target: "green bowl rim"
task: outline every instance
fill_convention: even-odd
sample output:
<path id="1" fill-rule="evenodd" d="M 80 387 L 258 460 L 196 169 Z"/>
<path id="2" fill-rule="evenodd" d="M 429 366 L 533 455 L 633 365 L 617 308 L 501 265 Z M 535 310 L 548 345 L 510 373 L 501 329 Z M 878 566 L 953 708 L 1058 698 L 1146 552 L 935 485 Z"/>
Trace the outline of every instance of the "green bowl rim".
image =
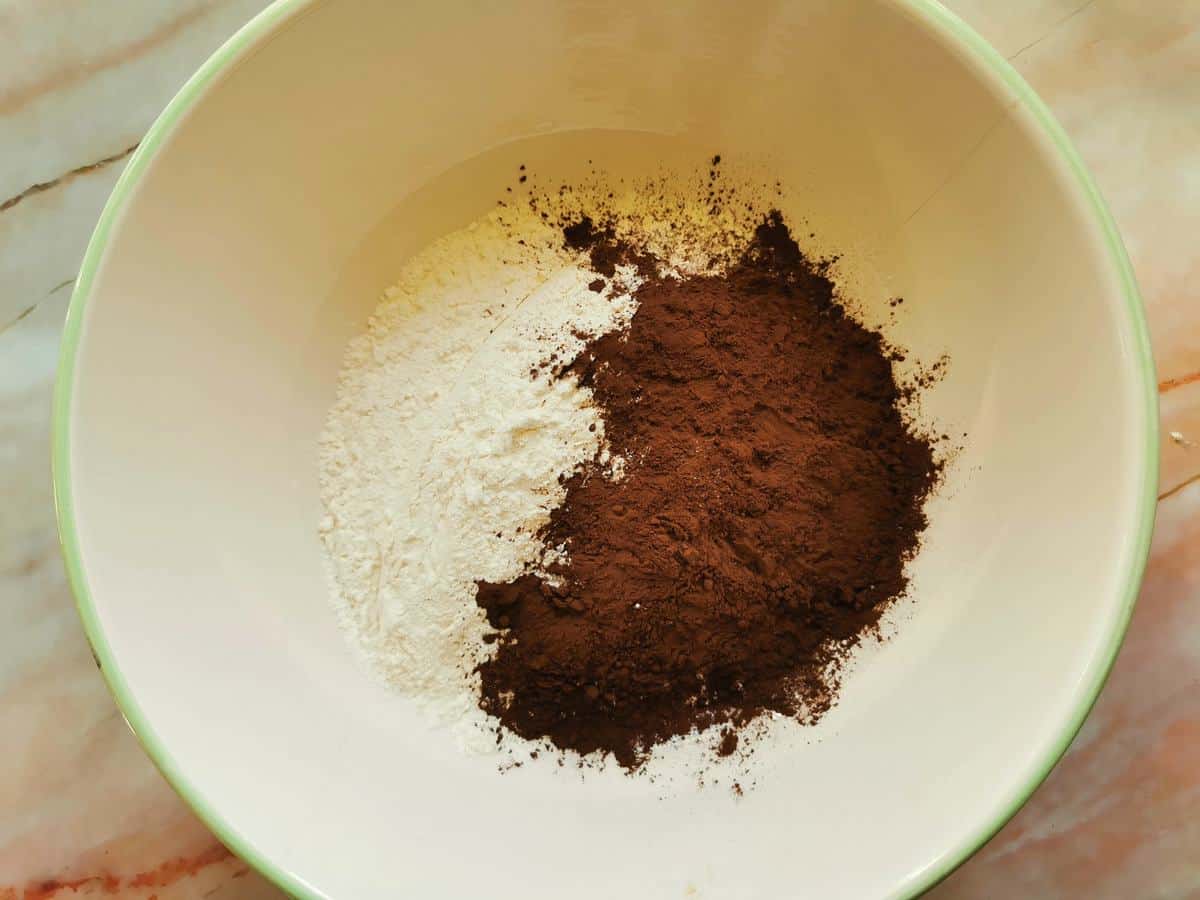
<path id="1" fill-rule="evenodd" d="M 69 581 L 86 634 L 106 681 L 131 730 L 170 785 L 225 846 L 289 894 L 307 900 L 326 900 L 321 892 L 294 873 L 275 864 L 215 809 L 181 770 L 140 707 L 116 660 L 95 610 L 81 562 L 71 487 L 70 424 L 76 365 L 85 307 L 115 223 L 159 148 L 203 94 L 212 81 L 281 22 L 320 0 L 275 0 L 220 47 L 184 85 L 153 124 L 125 168 L 103 210 L 83 258 L 64 325 L 52 415 L 52 455 L 53 485 L 60 541 Z M 1149 552 L 1156 502 L 1159 445 L 1156 375 L 1144 311 L 1130 262 L 1114 221 L 1098 189 L 1062 127 L 1021 75 L 992 47 L 969 26 L 935 0 L 892 0 L 968 51 L 1007 86 L 1051 140 L 1089 200 L 1121 282 L 1126 301 L 1129 331 L 1140 366 L 1145 408 L 1144 459 L 1137 530 L 1126 565 L 1122 619 L 1110 634 L 1103 667 L 1095 667 L 1077 708 L 1062 726 L 1057 744 L 1044 758 L 1041 766 L 994 819 L 978 827 L 899 887 L 896 896 L 915 897 L 936 885 L 991 839 L 1015 814 L 1063 756 L 1093 706 L 1117 656 L 1133 610 Z"/>

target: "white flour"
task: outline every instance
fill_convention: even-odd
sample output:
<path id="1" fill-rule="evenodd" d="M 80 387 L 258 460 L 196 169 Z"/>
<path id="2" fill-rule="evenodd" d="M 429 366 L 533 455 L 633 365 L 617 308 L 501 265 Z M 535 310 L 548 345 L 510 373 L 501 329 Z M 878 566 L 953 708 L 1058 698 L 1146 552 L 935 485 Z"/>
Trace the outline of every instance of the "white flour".
<path id="1" fill-rule="evenodd" d="M 628 295 L 605 296 L 587 288 L 596 277 L 577 256 L 561 250 L 561 234 L 529 215 L 502 225 L 495 215 L 437 241 L 409 261 L 360 336 L 348 348 L 335 403 L 321 439 L 321 494 L 327 512 L 319 529 L 329 557 L 336 605 L 344 623 L 379 674 L 396 688 L 418 699 L 442 720 L 469 718 L 478 698 L 474 668 L 489 650 L 481 638 L 489 629 L 475 601 L 476 580 L 502 582 L 543 561 L 546 552 L 535 535 L 566 493 L 558 481 L 603 448 L 603 424 L 587 390 L 536 368 L 553 354 L 570 361 L 584 345 L 578 335 L 599 335 L 627 325 L 636 305 Z"/>

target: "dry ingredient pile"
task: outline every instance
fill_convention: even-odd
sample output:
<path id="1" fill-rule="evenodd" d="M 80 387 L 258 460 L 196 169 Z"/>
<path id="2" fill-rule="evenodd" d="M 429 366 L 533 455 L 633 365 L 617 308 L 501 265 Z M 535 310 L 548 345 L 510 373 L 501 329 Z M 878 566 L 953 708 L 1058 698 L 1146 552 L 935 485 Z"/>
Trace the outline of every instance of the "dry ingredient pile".
<path id="1" fill-rule="evenodd" d="M 584 755 L 600 752 L 633 771 L 663 742 L 717 726 L 721 756 L 737 748 L 739 730 L 770 712 L 814 722 L 835 702 L 840 663 L 906 586 L 905 570 L 926 524 L 922 506 L 940 474 L 931 443 L 906 423 L 892 363 L 900 354 L 848 313 L 830 278 L 829 262 L 806 258 L 781 215 L 722 186 L 715 168 L 692 197 L 655 185 L 622 197 L 566 189 L 505 205 L 480 223 L 437 242 L 409 264 L 349 353 L 322 445 L 323 539 L 329 554 L 336 601 L 348 629 L 385 679 L 441 716 L 477 728 L 485 714 L 507 733 Z"/>

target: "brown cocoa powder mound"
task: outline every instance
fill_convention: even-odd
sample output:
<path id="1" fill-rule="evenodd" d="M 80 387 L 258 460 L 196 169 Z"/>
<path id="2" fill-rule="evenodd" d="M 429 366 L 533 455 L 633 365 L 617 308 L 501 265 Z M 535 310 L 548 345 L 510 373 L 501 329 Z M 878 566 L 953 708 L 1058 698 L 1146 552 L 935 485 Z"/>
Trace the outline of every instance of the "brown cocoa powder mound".
<path id="1" fill-rule="evenodd" d="M 608 448 L 626 460 L 626 477 L 613 482 L 596 462 L 567 481 L 566 497 L 541 534 L 548 546 L 566 545 L 570 560 L 548 573 L 557 586 L 532 573 L 505 584 L 479 583 L 477 600 L 498 632 L 494 658 L 480 665 L 482 708 L 515 733 L 584 754 L 601 750 L 629 769 L 639 767 L 656 743 L 720 722 L 736 728 L 771 710 L 812 722 L 835 700 L 838 662 L 907 586 L 903 569 L 926 523 L 922 505 L 939 474 L 930 443 L 907 427 L 897 406 L 900 396 L 883 338 L 844 313 L 823 265 L 805 258 L 777 212 L 762 223 L 742 262 L 724 275 L 683 280 L 650 278 L 636 292 L 639 307 L 628 332 L 596 338 L 562 375 L 590 386 L 605 417 Z M 614 241 L 611 232 L 584 220 L 566 228 L 567 245 L 589 253 L 601 274 L 612 275 L 614 262 L 646 261 Z M 736 737 L 724 737 L 720 749 L 732 752 Z"/>

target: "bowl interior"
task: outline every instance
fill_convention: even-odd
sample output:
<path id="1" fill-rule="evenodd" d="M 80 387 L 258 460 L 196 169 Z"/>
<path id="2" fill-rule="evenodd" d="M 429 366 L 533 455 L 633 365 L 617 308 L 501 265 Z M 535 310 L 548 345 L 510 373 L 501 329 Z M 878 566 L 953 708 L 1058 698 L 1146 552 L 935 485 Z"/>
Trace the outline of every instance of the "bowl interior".
<path id="1" fill-rule="evenodd" d="M 872 0 L 735 6 L 534 0 L 495 5 L 329 1 L 281 4 L 237 40 L 169 113 L 127 175 L 108 227 L 102 225 L 70 330 L 58 478 L 68 553 L 94 642 L 131 721 L 172 779 L 232 846 L 299 893 L 327 896 L 551 896 L 567 887 L 580 896 L 880 896 L 910 893 L 943 873 L 1003 821 L 1061 752 L 1104 675 L 1126 619 L 1144 548 L 1149 460 L 1145 347 L 1103 224 L 1070 164 L 1017 94 L 944 20 L 921 8 Z M 916 601 L 898 608 L 892 640 L 863 654 L 835 709 L 817 730 L 778 729 L 756 760 L 753 791 L 673 791 L 607 771 L 580 777 L 532 764 L 498 777 L 494 760 L 470 758 L 362 671 L 333 620 L 318 540 L 317 441 L 345 346 L 409 252 L 488 209 L 518 163 L 569 177 L 591 159 L 618 175 L 698 162 L 713 151 L 769 172 L 790 187 L 783 212 L 810 225 L 817 252 L 836 249 L 869 321 L 883 322 L 889 297 L 908 301 L 887 333 L 927 362 L 948 353 L 949 375 L 926 396 L 922 415 L 968 438 L 932 508 L 927 544 L 913 568 Z"/>

